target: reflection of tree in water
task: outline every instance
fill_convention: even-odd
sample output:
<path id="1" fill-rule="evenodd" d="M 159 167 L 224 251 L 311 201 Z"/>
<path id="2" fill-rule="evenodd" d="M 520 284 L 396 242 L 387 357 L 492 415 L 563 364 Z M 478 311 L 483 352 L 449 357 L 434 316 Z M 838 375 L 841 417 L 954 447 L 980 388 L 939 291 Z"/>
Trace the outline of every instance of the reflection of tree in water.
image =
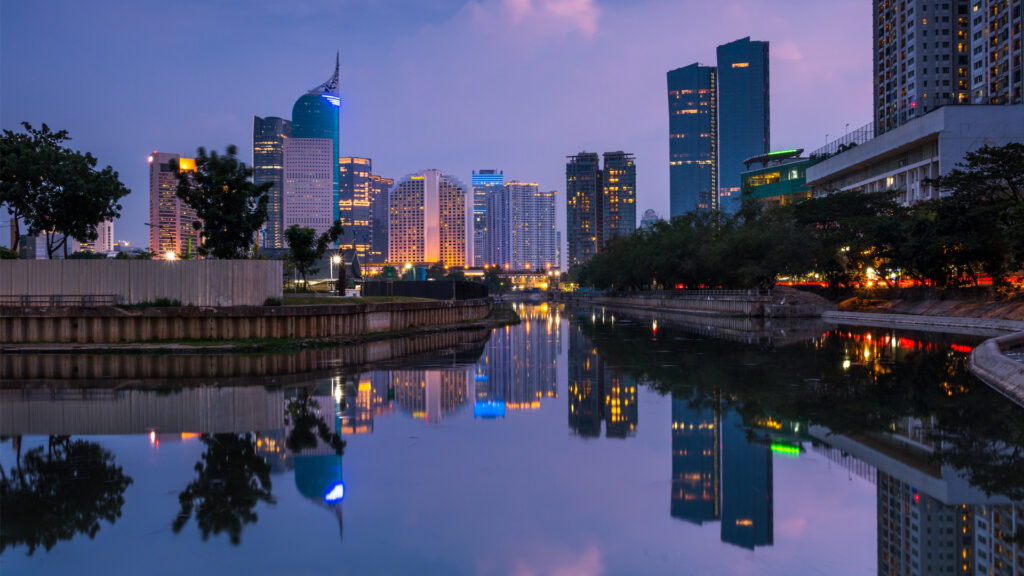
<path id="1" fill-rule="evenodd" d="M 181 510 L 172 527 L 176 534 L 182 529 L 194 513 L 204 541 L 212 534 L 228 533 L 232 544 L 238 545 L 243 526 L 259 520 L 254 508 L 260 502 L 275 504 L 271 491 L 270 466 L 256 451 L 252 435 L 246 434 L 216 434 L 202 437 L 202 441 L 206 446 L 206 450 L 195 467 L 198 476 L 179 495 Z"/>
<path id="2" fill-rule="evenodd" d="M 286 439 L 286 446 L 289 451 L 295 454 L 299 454 L 304 450 L 312 450 L 318 446 L 318 439 L 332 448 L 337 456 L 343 456 L 346 443 L 328 424 L 325 417 L 320 412 L 320 407 L 316 401 L 311 388 L 303 388 L 298 390 L 295 396 L 289 400 L 285 410 L 287 424 L 291 425 L 292 429 Z M 328 415 L 333 421 L 333 414 Z"/>
<path id="3" fill-rule="evenodd" d="M 14 437 L 15 450 L 18 455 L 16 466 L 7 474 L 0 466 L 0 554 L 9 546 L 26 545 L 31 556 L 39 545 L 48 551 L 59 541 L 70 540 L 79 532 L 94 538 L 103 520 L 112 524 L 121 514 L 124 490 L 134 481 L 115 465 L 113 455 L 96 443 L 83 440 L 72 440 L 67 436 L 50 436 L 46 447 L 40 446 L 21 455 L 21 437 Z"/>

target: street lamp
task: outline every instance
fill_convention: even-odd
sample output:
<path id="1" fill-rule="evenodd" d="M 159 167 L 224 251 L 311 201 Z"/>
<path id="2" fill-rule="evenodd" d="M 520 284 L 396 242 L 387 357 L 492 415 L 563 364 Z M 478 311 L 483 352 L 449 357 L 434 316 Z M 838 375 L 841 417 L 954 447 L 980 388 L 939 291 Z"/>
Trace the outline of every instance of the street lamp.
<path id="1" fill-rule="evenodd" d="M 330 278 L 333 284 L 334 284 L 335 292 L 339 292 L 337 285 L 335 284 L 334 269 L 334 265 L 339 265 L 339 270 L 342 261 L 342 257 L 338 254 L 334 254 L 330 259 Z"/>

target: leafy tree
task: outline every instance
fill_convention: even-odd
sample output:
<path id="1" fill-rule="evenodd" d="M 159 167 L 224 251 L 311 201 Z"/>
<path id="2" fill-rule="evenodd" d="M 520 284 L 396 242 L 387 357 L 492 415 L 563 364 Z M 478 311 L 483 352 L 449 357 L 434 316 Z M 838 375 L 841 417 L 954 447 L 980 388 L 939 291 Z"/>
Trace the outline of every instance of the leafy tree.
<path id="1" fill-rule="evenodd" d="M 202 441 L 206 446 L 206 450 L 195 467 L 197 477 L 179 494 L 180 512 L 172 524 L 173 531 L 178 534 L 194 514 L 203 539 L 207 540 L 211 533 L 216 535 L 226 531 L 232 544 L 237 545 L 244 525 L 258 521 L 258 516 L 254 510 L 257 504 L 261 502 L 276 504 L 271 491 L 270 466 L 256 450 L 251 433 L 203 435 Z"/>
<path id="2" fill-rule="evenodd" d="M 19 254 L 17 250 L 11 249 L 4 247 L 0 247 L 0 260 L 7 259 L 20 259 Z"/>
<path id="3" fill-rule="evenodd" d="M 102 521 L 112 524 L 120 517 L 124 501 L 124 490 L 134 482 L 114 462 L 114 456 L 98 444 L 82 440 L 72 440 L 66 436 L 50 436 L 46 447 L 36 447 L 20 457 L 20 437 L 14 438 L 19 456 L 16 465 L 9 476 L 0 469 L 0 554 L 9 546 L 27 545 L 29 556 L 40 546 L 49 551 L 60 541 L 68 541 L 81 533 L 93 538 L 100 529 Z"/>
<path id="4" fill-rule="evenodd" d="M 194 223 L 195 228 L 201 231 L 203 242 L 198 248 L 199 255 L 222 259 L 241 259 L 248 258 L 254 244 L 257 232 L 266 222 L 268 215 L 268 192 L 273 183 L 255 184 L 251 181 L 252 169 L 237 159 L 237 146 L 229 145 L 223 155 L 213 151 L 208 154 L 204 148 L 198 148 L 194 171 L 181 171 L 176 163 L 172 161 L 172 167 L 178 178 L 177 196 L 195 210 L 199 221 Z"/>
<path id="5" fill-rule="evenodd" d="M 315 273 L 318 269 L 315 264 L 322 258 L 328 247 L 339 239 L 343 231 L 340 221 L 335 221 L 333 225 L 321 235 L 317 236 L 314 229 L 302 227 L 296 224 L 285 230 L 285 239 L 289 249 L 289 254 L 285 257 L 294 267 L 301 277 L 304 286 L 308 286 L 307 281 L 308 274 Z"/>
<path id="6" fill-rule="evenodd" d="M 70 138 L 67 131 L 52 131 L 45 123 L 38 129 L 23 121 L 24 134 L 4 129 L 0 143 L 0 202 L 14 219 L 13 239 L 16 247 L 20 238 L 20 220 L 24 220 L 31 235 L 46 233 L 47 256 L 51 258 L 61 249 L 66 257 L 68 240 L 93 241 L 97 238 L 96 228 L 100 223 L 117 217 L 122 207 L 118 201 L 130 192 L 119 179 L 119 174 L 109 166 L 96 171 L 97 159 L 90 154 L 71 150 L 64 145 Z"/>
<path id="7" fill-rule="evenodd" d="M 497 267 L 491 267 L 486 269 L 483 278 L 483 282 L 488 288 L 489 294 L 503 294 L 510 288 L 510 282 L 508 279 L 501 276 L 501 270 Z"/>

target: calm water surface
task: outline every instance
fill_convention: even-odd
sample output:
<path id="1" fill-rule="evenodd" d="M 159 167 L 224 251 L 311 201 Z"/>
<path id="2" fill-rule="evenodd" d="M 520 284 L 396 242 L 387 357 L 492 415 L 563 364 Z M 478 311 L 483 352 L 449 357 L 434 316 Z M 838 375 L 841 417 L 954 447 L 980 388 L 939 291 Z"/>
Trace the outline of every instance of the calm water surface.
<path id="1" fill-rule="evenodd" d="M 237 378 L 168 392 L 134 371 L 86 386 L 61 371 L 20 381 L 11 359 L 0 365 L 0 460 L 3 470 L 0 509 L 0 574 L 441 574 L 518 575 L 679 574 L 1024 574 L 1024 414 L 964 371 L 964 361 L 979 338 L 809 324 L 767 327 L 750 321 L 644 317 L 600 309 L 559 310 L 546 305 L 523 307 L 524 324 L 498 330 L 474 343 L 356 373 L 322 364 L 306 378 Z"/>

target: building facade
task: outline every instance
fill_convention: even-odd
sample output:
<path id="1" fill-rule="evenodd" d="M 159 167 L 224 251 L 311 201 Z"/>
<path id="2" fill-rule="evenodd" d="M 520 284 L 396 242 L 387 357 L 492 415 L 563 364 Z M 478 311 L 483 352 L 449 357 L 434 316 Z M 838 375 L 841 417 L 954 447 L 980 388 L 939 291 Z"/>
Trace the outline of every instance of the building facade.
<path id="1" fill-rule="evenodd" d="M 189 172 L 195 170 L 195 159 L 183 158 L 178 154 L 158 152 L 154 151 L 148 158 L 150 181 L 150 209 L 149 214 L 150 250 L 158 255 L 174 257 L 180 257 L 195 253 L 199 246 L 200 232 L 193 225 L 199 222 L 194 209 L 177 196 L 176 192 L 178 184 L 177 172 Z"/>
<path id="2" fill-rule="evenodd" d="M 768 153 L 770 149 L 769 43 L 761 41 L 752 41 L 748 37 L 717 47 L 718 95 L 719 117 L 718 121 L 719 147 L 719 200 L 721 211 L 735 213 L 740 205 L 741 174 L 744 170 L 744 161 L 750 157 Z"/>
<path id="3" fill-rule="evenodd" d="M 436 170 L 427 170 L 407 177 L 393 187 L 389 202 L 389 261 L 397 263 L 441 263 L 448 266 L 464 266 L 466 261 L 466 187 L 453 178 Z"/>
<path id="4" fill-rule="evenodd" d="M 602 206 L 603 174 L 600 168 L 598 154 L 582 152 L 574 156 L 570 156 L 566 168 L 567 226 L 568 258 L 567 264 L 569 268 L 585 263 L 599 251 L 603 232 Z"/>
<path id="5" fill-rule="evenodd" d="M 604 153 L 603 183 L 603 192 L 601 204 L 602 218 L 602 245 L 606 245 L 614 237 L 631 235 L 636 228 L 636 168 L 634 155 L 620 151 Z"/>
<path id="6" fill-rule="evenodd" d="M 543 269 L 557 268 L 555 223 L 556 195 L 555 191 L 540 191 L 537 184 L 511 181 L 487 196 L 485 207 L 485 225 L 486 231 L 484 244 L 488 250 L 483 256 L 483 264 L 512 270 Z"/>
<path id="7" fill-rule="evenodd" d="M 473 189 L 473 266 L 478 267 L 483 266 L 486 262 L 489 251 L 487 244 L 486 209 L 487 197 L 492 193 L 500 189 L 504 184 L 503 171 L 494 169 L 473 170 L 471 181 L 471 185 Z"/>
<path id="8" fill-rule="evenodd" d="M 371 216 L 370 237 L 370 249 L 367 261 L 374 264 L 384 263 L 388 260 L 389 208 L 389 196 L 395 180 L 377 175 L 371 175 L 371 183 L 370 212 Z"/>
<path id="9" fill-rule="evenodd" d="M 301 96 L 295 103 L 292 112 L 292 136 L 285 141 L 283 198 L 284 208 L 284 229 L 295 224 L 315 229 L 318 234 L 329 228 L 340 216 L 339 187 L 339 111 L 340 107 L 339 84 L 339 65 L 336 59 L 336 67 L 332 78 Z"/>
<path id="10" fill-rule="evenodd" d="M 806 184 L 806 169 L 816 161 L 800 156 L 802 149 L 793 149 L 773 152 L 747 159 L 745 163 L 746 169 L 741 176 L 741 201 L 759 201 L 765 209 L 794 203 L 811 197 L 810 189 Z"/>
<path id="11" fill-rule="evenodd" d="M 654 209 L 647 209 L 643 214 L 640 223 L 640 228 L 647 229 L 653 227 L 661 218 Z"/>
<path id="12" fill-rule="evenodd" d="M 856 190 L 871 192 L 890 191 L 896 193 L 900 201 L 906 205 L 939 197 L 939 192 L 927 184 L 927 180 L 949 173 L 963 160 L 966 153 L 986 145 L 999 146 L 1012 142 L 1020 142 L 1024 131 L 1024 104 L 1002 106 L 980 105 L 942 107 L 930 113 L 807 167 L 806 180 L 814 198 L 837 191 Z"/>
<path id="13" fill-rule="evenodd" d="M 372 229 L 371 199 L 373 178 L 371 158 L 343 157 L 339 161 L 339 217 L 343 230 L 343 234 L 340 240 L 340 247 L 347 250 L 354 250 L 362 261 L 366 262 L 366 256 L 370 252 Z"/>
<path id="14" fill-rule="evenodd" d="M 694 64 L 667 72 L 669 123 L 670 140 L 669 145 L 670 167 L 670 217 L 674 217 L 696 209 L 705 210 L 718 210 L 718 170 L 719 158 L 718 113 L 718 71 L 716 67 L 701 66 Z"/>
<path id="15" fill-rule="evenodd" d="M 111 219 L 99 223 L 96 227 L 97 238 L 93 241 L 82 241 L 74 240 L 72 252 L 82 251 L 101 254 L 109 253 L 114 251 L 114 223 Z"/>
<path id="16" fill-rule="evenodd" d="M 1020 2 L 998 0 L 873 0 L 874 74 L 874 117 L 875 133 L 880 135 L 943 106 L 954 104 L 1022 104 L 1021 53 L 1023 8 Z"/>
<path id="17" fill-rule="evenodd" d="M 258 185 L 267 183 L 272 184 L 268 192 L 268 217 L 262 238 L 262 246 L 268 248 L 285 248 L 283 232 L 284 228 L 284 143 L 292 134 L 292 121 L 276 117 L 261 118 L 254 115 L 253 124 L 253 182 Z"/>

